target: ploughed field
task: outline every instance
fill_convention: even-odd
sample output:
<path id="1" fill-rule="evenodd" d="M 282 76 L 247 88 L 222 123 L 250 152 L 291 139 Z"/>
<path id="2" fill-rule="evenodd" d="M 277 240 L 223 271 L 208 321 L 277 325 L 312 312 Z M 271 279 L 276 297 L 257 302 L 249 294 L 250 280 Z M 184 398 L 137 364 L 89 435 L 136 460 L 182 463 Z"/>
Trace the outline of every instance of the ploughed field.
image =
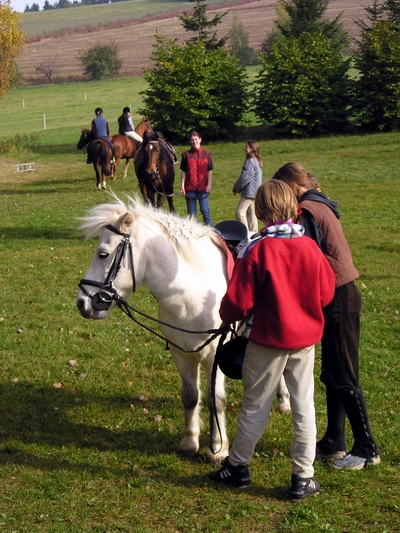
<path id="1" fill-rule="evenodd" d="M 82 68 L 77 58 L 77 53 L 97 44 L 104 44 L 112 41 L 118 44 L 120 57 L 122 61 L 121 75 L 127 77 L 142 75 L 144 67 L 152 67 L 151 57 L 156 33 L 171 38 L 178 38 L 181 43 L 190 36 L 182 26 L 177 14 L 184 10 L 190 12 L 191 5 L 184 3 L 181 10 L 155 14 L 138 18 L 127 13 L 118 20 L 109 18 L 104 10 L 103 24 L 97 25 L 98 18 L 92 17 L 100 9 L 108 8 L 111 4 L 61 10 L 71 13 L 72 9 L 84 15 L 84 26 L 77 24 L 75 28 L 66 22 L 66 27 L 57 33 L 46 31 L 27 44 L 18 63 L 22 78 L 38 77 L 34 69 L 43 62 L 54 62 L 56 66 L 56 77 L 82 76 Z M 216 11 L 230 10 L 219 27 L 219 35 L 225 35 L 230 31 L 234 17 L 238 17 L 248 35 L 250 46 L 259 51 L 261 44 L 272 30 L 274 21 L 277 17 L 275 0 L 245 0 L 233 1 L 226 0 L 223 6 L 213 9 L 211 3 L 207 13 L 210 18 Z M 331 20 L 341 13 L 343 25 L 353 39 L 358 37 L 359 29 L 355 21 L 361 18 L 366 19 L 364 10 L 361 5 L 353 0 L 330 0 L 327 15 Z M 24 14 L 22 18 L 29 37 L 31 15 L 43 18 L 50 12 Z M 51 27 L 50 20 L 47 28 Z M 352 49 L 356 48 L 353 42 Z"/>

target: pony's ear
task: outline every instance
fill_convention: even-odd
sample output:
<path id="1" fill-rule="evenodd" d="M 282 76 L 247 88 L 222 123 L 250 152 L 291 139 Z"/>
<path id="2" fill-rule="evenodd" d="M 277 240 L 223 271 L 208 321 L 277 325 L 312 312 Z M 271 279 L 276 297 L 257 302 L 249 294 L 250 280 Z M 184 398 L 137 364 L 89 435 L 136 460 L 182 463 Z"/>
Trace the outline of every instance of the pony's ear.
<path id="1" fill-rule="evenodd" d="M 125 214 L 120 217 L 116 225 L 121 233 L 126 233 L 126 234 L 130 233 L 130 229 L 134 221 L 134 217 L 133 213 L 130 212 L 126 212 Z"/>

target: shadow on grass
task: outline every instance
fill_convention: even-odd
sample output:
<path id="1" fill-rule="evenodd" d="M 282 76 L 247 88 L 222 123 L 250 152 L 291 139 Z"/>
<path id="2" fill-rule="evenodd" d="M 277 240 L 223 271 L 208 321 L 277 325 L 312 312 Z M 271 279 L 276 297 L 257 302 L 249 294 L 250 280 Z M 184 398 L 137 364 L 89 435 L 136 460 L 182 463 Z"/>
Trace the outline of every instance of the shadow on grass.
<path id="1" fill-rule="evenodd" d="M 124 412 L 118 418 L 122 418 L 131 408 L 129 403 L 133 400 L 120 396 L 105 396 L 88 394 L 84 392 L 16 384 L 1 384 L 0 389 L 2 404 L 0 411 L 2 423 L 0 429 L 0 464 L 28 464 L 45 469 L 67 468 L 70 460 L 70 468 L 93 470 L 93 466 L 85 463 L 85 453 L 76 462 L 61 453 L 63 448 L 91 449 L 100 452 L 133 450 L 145 455 L 175 454 L 179 441 L 179 435 L 172 435 L 160 430 L 159 426 L 151 416 L 139 415 L 140 407 L 132 411 L 135 415 L 132 421 L 124 422 L 124 426 L 129 425 L 133 429 L 125 429 L 115 422 L 111 423 L 106 414 L 120 410 Z M 71 420 L 77 415 L 75 411 L 92 405 L 97 408 L 96 418 L 102 418 L 104 425 L 93 424 Z M 164 399 L 147 400 L 146 407 L 150 413 L 162 412 Z M 28 445 L 38 446 L 42 449 L 37 453 L 22 448 Z M 42 453 L 45 446 L 53 447 L 47 455 Z M 54 452 L 54 448 L 60 448 L 60 457 Z M 94 417 L 88 413 L 88 420 Z M 107 424 L 114 426 L 108 429 Z M 22 443 L 20 448 L 17 443 Z"/>
<path id="2" fill-rule="evenodd" d="M 68 154 L 79 154 L 81 151 L 77 148 L 76 144 L 72 144 L 68 143 L 68 144 L 44 145 L 45 146 L 40 145 L 34 148 L 33 153 L 44 156 L 50 156 Z M 79 139 L 79 136 L 77 136 L 77 143 Z"/>
<path id="3" fill-rule="evenodd" d="M 3 238 L 3 242 L 21 239 L 26 240 L 37 239 L 41 240 L 45 239 L 54 240 L 56 239 L 61 240 L 75 240 L 82 241 L 82 235 L 75 228 L 57 229 L 45 229 L 28 227 L 18 228 L 0 227 L 0 234 Z"/>

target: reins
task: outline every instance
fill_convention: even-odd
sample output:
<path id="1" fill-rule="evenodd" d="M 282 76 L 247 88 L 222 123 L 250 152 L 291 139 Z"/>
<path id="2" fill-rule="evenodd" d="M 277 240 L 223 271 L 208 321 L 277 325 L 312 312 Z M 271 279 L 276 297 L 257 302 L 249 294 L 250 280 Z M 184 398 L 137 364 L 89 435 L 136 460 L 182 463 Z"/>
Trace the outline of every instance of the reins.
<path id="1" fill-rule="evenodd" d="M 93 280 L 81 279 L 78 285 L 84 294 L 92 299 L 93 307 L 97 310 L 108 310 L 113 301 L 130 319 L 142 327 L 167 343 L 167 345 L 171 345 L 185 353 L 197 353 L 202 350 L 224 332 L 227 328 L 220 328 L 204 330 L 190 330 L 165 322 L 140 311 L 132 306 L 120 296 L 114 286 L 115 281 L 127 251 L 129 250 L 130 264 L 132 275 L 133 289 L 133 293 L 136 292 L 136 284 L 131 236 L 120 231 L 112 225 L 108 225 L 105 227 L 123 238 L 117 249 L 114 259 L 104 283 Z M 187 350 L 138 320 L 133 314 L 133 312 L 147 319 L 175 330 L 190 334 L 202 335 L 207 334 L 211 336 L 197 348 L 192 350 Z M 100 289 L 97 293 L 91 294 L 84 285 L 96 287 Z"/>

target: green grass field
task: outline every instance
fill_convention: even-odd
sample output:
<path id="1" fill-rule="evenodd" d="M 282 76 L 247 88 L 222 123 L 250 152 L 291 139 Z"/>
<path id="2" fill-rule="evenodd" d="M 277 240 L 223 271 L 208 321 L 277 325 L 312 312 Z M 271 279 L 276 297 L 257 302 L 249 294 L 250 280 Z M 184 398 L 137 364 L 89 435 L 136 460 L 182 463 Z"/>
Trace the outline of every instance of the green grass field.
<path id="1" fill-rule="evenodd" d="M 256 136 L 260 139 L 266 180 L 284 163 L 296 159 L 318 177 L 326 193 L 339 201 L 343 224 L 360 276 L 358 283 L 364 299 L 361 345 L 361 384 L 365 394 L 374 433 L 381 448 L 382 465 L 362 472 L 336 472 L 327 464 L 316 464 L 316 477 L 322 484 L 322 493 L 295 506 L 285 498 L 291 474 L 290 449 L 292 426 L 291 417 L 274 412 L 250 466 L 254 484 L 246 491 L 215 488 L 206 478 L 212 467 L 204 462 L 208 436 L 207 416 L 198 460 L 184 461 L 176 453 L 183 426 L 179 376 L 162 341 L 142 330 L 116 309 L 105 322 L 84 321 L 75 307 L 77 285 L 88 266 L 97 244 L 93 241 L 84 242 L 77 229 L 80 217 L 96 204 L 110 201 L 106 193 L 96 191 L 93 168 L 85 164 L 85 154 L 75 149 L 81 127 L 89 125 L 95 107 L 101 104 L 115 131 L 114 121 L 125 104 L 137 109 L 143 79 L 11 90 L 1 104 L 2 123 L 0 138 L 34 130 L 39 136 L 39 147 L 33 152 L 2 154 L 0 164 L 0 244 L 1 278 L 0 331 L 0 533 L 128 532 L 277 533 L 397 533 L 399 529 L 399 379 L 400 243 L 399 134 L 341 136 L 311 140 L 273 140 L 262 137 L 262 129 L 243 130 L 241 140 L 206 145 L 212 152 L 215 166 L 213 190 L 210 201 L 213 223 L 232 218 L 238 200 L 230 193 L 244 160 L 244 138 Z M 229 438 L 234 438 L 241 393 L 241 383 L 227 381 Z M 315 370 L 317 423 L 320 435 L 326 424 L 325 400 L 317 361 Z M 107 183 L 117 195 L 139 193 L 133 169 L 127 179 Z M 144 287 L 134 297 L 135 306 L 154 315 L 157 303 Z M 33 161 L 37 170 L 29 173 L 15 173 L 12 164 Z M 186 215 L 184 200 L 177 195 L 175 201 L 178 213 Z M 49 118 L 46 131 L 41 128 L 42 112 Z M 176 146 L 178 155 L 188 147 Z M 24 98 L 25 109 L 18 108 Z"/>

